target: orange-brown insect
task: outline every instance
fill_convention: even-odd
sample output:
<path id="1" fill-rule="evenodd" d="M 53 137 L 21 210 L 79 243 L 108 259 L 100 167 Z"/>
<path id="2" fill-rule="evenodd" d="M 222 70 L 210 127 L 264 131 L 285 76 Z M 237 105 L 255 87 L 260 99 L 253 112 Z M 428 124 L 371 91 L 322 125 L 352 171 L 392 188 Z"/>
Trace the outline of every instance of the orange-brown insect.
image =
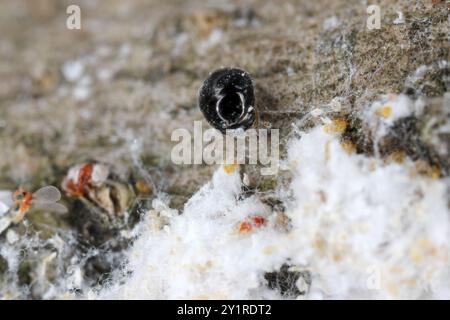
<path id="1" fill-rule="evenodd" d="M 61 204 L 55 202 L 60 201 L 61 195 L 59 191 L 56 187 L 52 186 L 46 186 L 35 191 L 37 192 L 32 193 L 20 188 L 12 194 L 13 205 L 11 209 L 11 213 L 13 214 L 12 221 L 13 223 L 17 223 L 21 221 L 25 215 L 31 208 L 38 209 L 46 210 L 59 213 L 63 213 L 67 212 L 67 208 Z"/>
<path id="2" fill-rule="evenodd" d="M 109 173 L 109 168 L 106 166 L 99 163 L 88 162 L 83 164 L 77 165 L 71 168 L 68 173 L 62 184 L 63 189 L 72 197 L 84 197 L 88 195 L 89 189 L 91 187 L 101 185 L 107 180 Z"/>
<path id="3" fill-rule="evenodd" d="M 64 189 L 73 197 L 78 197 L 85 196 L 87 192 L 87 186 L 92 183 L 92 176 L 94 169 L 94 163 L 87 163 L 80 166 L 75 167 L 70 170 L 68 176 L 63 184 Z"/>
<path id="4" fill-rule="evenodd" d="M 258 228 L 263 226 L 267 223 L 265 218 L 261 216 L 256 215 L 247 218 L 239 224 L 239 232 L 242 233 L 247 233 L 253 230 L 253 228 Z"/>

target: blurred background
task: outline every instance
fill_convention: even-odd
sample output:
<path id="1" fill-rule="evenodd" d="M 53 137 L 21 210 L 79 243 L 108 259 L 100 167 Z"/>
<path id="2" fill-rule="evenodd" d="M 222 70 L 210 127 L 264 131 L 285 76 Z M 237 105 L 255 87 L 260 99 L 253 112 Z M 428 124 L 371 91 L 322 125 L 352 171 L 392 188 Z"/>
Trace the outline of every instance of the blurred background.
<path id="1" fill-rule="evenodd" d="M 12 188 L 20 184 L 35 188 L 46 183 L 58 183 L 62 175 L 73 163 L 95 159 L 118 164 L 128 164 L 130 141 L 137 138 L 142 145 L 142 160 L 149 169 L 158 167 L 167 189 L 175 184 L 184 186 L 172 192 L 187 196 L 209 177 L 210 167 L 179 168 L 170 163 L 170 134 L 174 128 L 192 126 L 193 120 L 203 120 L 197 105 L 197 90 L 208 73 L 222 66 L 234 66 L 246 69 L 255 78 L 259 110 L 288 112 L 268 119 L 272 126 L 284 129 L 289 127 L 289 111 L 298 116 L 337 97 L 350 111 L 357 112 L 379 93 L 411 91 L 430 97 L 442 96 L 445 91 L 444 68 L 439 68 L 436 62 L 448 60 L 448 9 L 442 1 L 377 1 L 382 11 L 380 30 L 366 30 L 367 1 L 129 1 L 59 1 L 55 0 L 19 1 L 1 1 L 0 28 L 2 36 L 0 42 L 0 188 Z M 80 5 L 81 12 L 81 30 L 66 29 L 66 8 L 72 4 Z M 432 67 L 419 79 L 411 80 L 417 69 L 423 65 Z M 394 25 L 399 10 L 405 18 L 403 22 Z"/>

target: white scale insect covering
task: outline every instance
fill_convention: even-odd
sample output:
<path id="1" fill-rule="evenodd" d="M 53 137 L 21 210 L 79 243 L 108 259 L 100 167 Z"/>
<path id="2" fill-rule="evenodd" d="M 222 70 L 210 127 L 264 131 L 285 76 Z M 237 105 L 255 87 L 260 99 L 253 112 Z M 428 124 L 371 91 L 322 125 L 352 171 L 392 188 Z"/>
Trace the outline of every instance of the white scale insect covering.
<path id="1" fill-rule="evenodd" d="M 228 298 L 232 299 L 263 298 L 280 298 L 277 292 L 269 289 L 264 285 L 264 273 L 278 269 L 289 257 L 291 263 L 310 271 L 312 275 L 311 287 L 305 298 L 313 299 L 352 298 L 450 298 L 449 256 L 450 252 L 450 217 L 447 202 L 447 180 L 411 175 L 412 162 L 386 164 L 380 159 L 346 153 L 339 141 L 339 137 L 325 132 L 322 125 L 290 142 L 287 162 L 294 178 L 288 190 L 294 200 L 286 201 L 288 215 L 292 220 L 292 231 L 285 233 L 266 227 L 244 235 L 236 234 L 236 224 L 250 214 L 269 214 L 256 196 L 238 202 L 236 195 L 240 192 L 241 182 L 238 173 L 226 174 L 221 167 L 214 175 L 211 182 L 198 191 L 186 205 L 182 215 L 172 215 L 169 225 L 160 230 L 153 229 L 149 218 L 140 224 L 140 236 L 129 252 L 129 268 L 134 273 L 123 285 L 113 284 L 91 298 Z M 409 100 L 401 96 L 389 102 L 393 117 L 398 118 L 409 115 L 414 109 Z M 374 111 L 381 103 L 369 107 L 366 120 L 370 126 L 379 120 Z M 393 121 L 383 120 L 382 124 L 373 128 L 384 131 Z"/>
<path id="2" fill-rule="evenodd" d="M 7 229 L 11 222 L 11 218 L 7 216 L 7 212 L 8 212 L 12 204 L 12 194 L 10 191 L 4 190 L 0 190 L 0 234 L 5 230 Z"/>
<path id="3" fill-rule="evenodd" d="M 154 201 L 153 209 L 132 233 L 140 235 L 129 250 L 127 269 L 133 273 L 124 282 L 114 279 L 99 292 L 89 292 L 85 298 L 128 298 L 151 299 L 200 298 L 250 299 L 282 298 L 278 292 L 267 287 L 263 274 L 279 269 L 289 258 L 289 263 L 310 272 L 312 277 L 311 286 L 304 297 L 308 299 L 358 298 L 429 298 L 450 299 L 450 216 L 448 206 L 448 179 L 434 179 L 430 177 L 410 174 L 414 164 L 409 160 L 388 164 L 379 158 L 362 155 L 348 154 L 341 145 L 338 134 L 328 134 L 321 124 L 290 142 L 284 167 L 291 171 L 293 178 L 287 190 L 277 190 L 287 208 L 286 213 L 291 220 L 292 229 L 288 232 L 273 229 L 271 223 L 245 234 L 237 233 L 238 223 L 252 215 L 262 215 L 270 221 L 274 217 L 256 196 L 237 201 L 241 186 L 239 171 L 227 174 L 221 167 L 216 171 L 211 181 L 203 187 L 187 202 L 181 216 L 161 201 Z M 364 120 L 376 138 L 387 132 L 394 122 L 389 117 L 397 119 L 419 112 L 418 105 L 402 96 L 380 100 L 367 108 Z M 64 297 L 69 286 L 81 287 L 82 273 L 75 272 L 45 296 Z M 1 248 L 11 270 L 16 270 L 16 253 L 5 243 Z M 389 114 L 378 115 L 378 110 L 388 104 L 391 109 Z M 304 282 L 298 281 L 298 285 L 307 288 Z"/>
<path id="4" fill-rule="evenodd" d="M 438 284 L 450 289 L 447 274 L 449 267 L 450 218 L 446 201 L 446 186 L 443 182 L 425 177 L 410 177 L 410 163 L 384 165 L 380 160 L 370 159 L 360 155 L 347 156 L 337 140 L 325 134 L 320 127 L 291 144 L 289 159 L 297 159 L 296 176 L 291 186 L 297 200 L 291 211 L 294 228 L 291 246 L 296 246 L 297 263 L 308 265 L 315 276 L 312 282 L 311 294 L 315 297 L 332 298 L 420 298 L 428 296 L 439 298 L 450 297 L 447 290 L 436 289 Z"/>

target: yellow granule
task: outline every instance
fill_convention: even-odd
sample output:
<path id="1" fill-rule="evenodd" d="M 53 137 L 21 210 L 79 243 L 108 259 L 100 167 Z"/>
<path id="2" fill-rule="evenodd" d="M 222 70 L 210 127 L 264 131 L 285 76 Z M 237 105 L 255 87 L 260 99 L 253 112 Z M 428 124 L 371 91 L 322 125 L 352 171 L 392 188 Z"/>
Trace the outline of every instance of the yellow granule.
<path id="1" fill-rule="evenodd" d="M 347 154 L 351 155 L 352 154 L 356 153 L 356 146 L 351 140 L 347 139 L 346 139 L 341 142 L 341 146 Z"/>
<path id="2" fill-rule="evenodd" d="M 440 173 L 440 168 L 437 166 L 434 165 L 432 166 L 431 167 L 430 177 L 433 179 L 437 179 L 440 178 L 441 172 Z"/>
<path id="3" fill-rule="evenodd" d="M 344 132 L 346 130 L 347 126 L 347 122 L 345 119 L 337 118 L 339 119 L 335 119 L 330 123 L 324 126 L 324 130 L 326 133 L 333 134 L 340 134 Z"/>
<path id="4" fill-rule="evenodd" d="M 389 163 L 393 163 L 391 162 L 399 163 L 399 164 L 403 163 L 406 157 L 406 155 L 404 151 L 398 150 L 393 152 L 388 156 L 387 161 Z"/>
<path id="5" fill-rule="evenodd" d="M 275 246 L 272 246 L 270 245 L 263 248 L 262 252 L 267 255 L 270 255 L 277 251 Z"/>
<path id="6" fill-rule="evenodd" d="M 433 179 L 437 179 L 441 177 L 441 172 L 439 166 L 435 165 L 431 165 L 431 164 L 423 160 L 419 160 L 415 162 L 415 167 L 412 173 L 413 177 L 417 174 L 425 175 Z"/>
<path id="7" fill-rule="evenodd" d="M 386 106 L 381 107 L 376 110 L 376 114 L 377 116 L 385 118 L 385 119 L 390 117 L 392 113 L 392 107 L 388 105 L 384 105 Z"/>
<path id="8" fill-rule="evenodd" d="M 225 173 L 230 174 L 234 172 L 238 169 L 238 164 L 225 164 L 223 167 L 223 168 L 225 172 Z"/>

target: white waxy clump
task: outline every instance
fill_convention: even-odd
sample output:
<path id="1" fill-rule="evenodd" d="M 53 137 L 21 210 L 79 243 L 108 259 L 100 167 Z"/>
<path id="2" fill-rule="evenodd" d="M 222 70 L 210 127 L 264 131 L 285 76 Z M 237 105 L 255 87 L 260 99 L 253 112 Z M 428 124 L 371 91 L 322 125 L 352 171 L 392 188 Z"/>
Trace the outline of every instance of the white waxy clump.
<path id="1" fill-rule="evenodd" d="M 66 80 L 70 82 L 74 82 L 79 79 L 82 75 L 84 71 L 84 63 L 80 60 L 73 60 L 67 62 L 63 65 L 62 72 Z"/>
<path id="2" fill-rule="evenodd" d="M 124 284 L 114 283 L 94 298 L 236 298 L 240 299 L 280 298 L 279 292 L 268 289 L 263 274 L 279 269 L 289 258 L 290 263 L 310 272 L 313 281 L 304 298 L 311 299 L 351 298 L 450 298 L 449 262 L 450 256 L 450 222 L 445 181 L 411 174 L 412 161 L 387 164 L 380 159 L 355 154 L 349 155 L 341 144 L 339 135 L 327 133 L 323 126 L 318 126 L 311 131 L 291 140 L 285 161 L 294 178 L 287 191 L 277 191 L 287 207 L 286 214 L 291 220 L 292 228 L 285 233 L 268 226 L 243 235 L 236 232 L 236 225 L 244 218 L 254 214 L 271 215 L 270 210 L 255 196 L 240 200 L 241 182 L 238 170 L 226 173 L 222 167 L 216 171 L 211 181 L 198 191 L 186 204 L 182 214 L 170 216 L 164 229 L 152 228 L 150 221 L 155 216 L 149 215 L 139 226 L 139 237 L 129 252 L 129 268 L 133 273 Z M 383 133 L 395 120 L 412 114 L 414 105 L 404 96 L 390 97 L 369 107 L 365 120 L 368 125 Z M 390 112 L 382 113 L 375 111 L 387 103 L 393 108 Z M 296 286 L 306 290 L 307 284 L 298 279 Z M 156 202 L 153 207 L 167 210 L 167 205 Z"/>
<path id="3" fill-rule="evenodd" d="M 100 164 L 96 164 L 93 166 L 92 177 L 92 183 L 95 185 L 100 185 L 104 183 L 107 179 L 109 174 L 109 170 L 108 166 Z"/>

